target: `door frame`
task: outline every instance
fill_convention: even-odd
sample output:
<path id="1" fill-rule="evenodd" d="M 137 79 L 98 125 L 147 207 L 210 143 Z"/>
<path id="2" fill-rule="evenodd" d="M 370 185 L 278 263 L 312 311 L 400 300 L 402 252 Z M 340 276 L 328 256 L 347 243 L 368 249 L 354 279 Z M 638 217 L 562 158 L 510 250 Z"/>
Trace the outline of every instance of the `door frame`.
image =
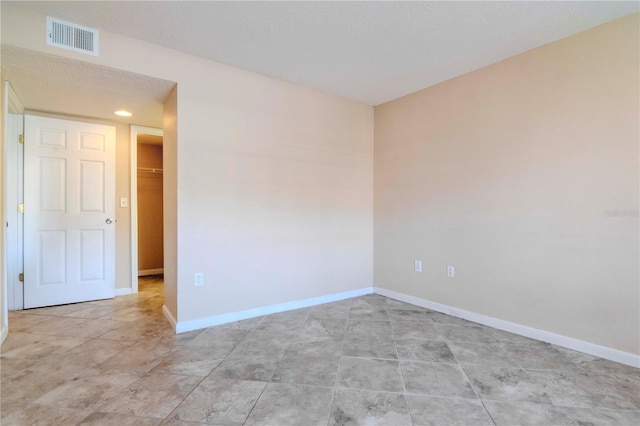
<path id="1" fill-rule="evenodd" d="M 137 178 L 137 157 L 138 135 L 142 134 L 158 136 L 163 136 L 163 130 L 156 128 L 135 125 L 131 125 L 130 142 L 130 199 L 131 245 L 131 289 L 132 293 L 138 293 L 138 209 Z"/>
<path id="2" fill-rule="evenodd" d="M 24 107 L 11 85 L 9 81 L 4 81 L 5 104 L 4 113 L 5 132 L 3 136 L 4 142 L 3 165 L 4 171 L 3 182 L 12 184 L 4 187 L 4 218 L 6 222 L 3 235 L 4 253 L 4 260 L 3 283 L 2 287 L 3 297 L 2 315 L 6 317 L 7 310 L 22 310 L 24 306 L 24 296 L 22 283 L 18 279 L 18 274 L 23 272 L 23 217 L 18 211 L 18 207 L 23 201 L 23 172 L 24 168 L 23 157 L 23 144 L 19 143 L 18 136 L 24 134 Z"/>

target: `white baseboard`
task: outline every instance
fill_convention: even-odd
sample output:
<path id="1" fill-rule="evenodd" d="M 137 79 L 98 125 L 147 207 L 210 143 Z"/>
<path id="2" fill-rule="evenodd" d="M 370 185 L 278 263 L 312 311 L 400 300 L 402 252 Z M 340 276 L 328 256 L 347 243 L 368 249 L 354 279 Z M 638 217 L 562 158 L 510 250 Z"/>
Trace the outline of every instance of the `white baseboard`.
<path id="1" fill-rule="evenodd" d="M 187 321 L 178 322 L 176 326 L 176 332 L 180 333 L 247 319 L 270 314 L 276 313 L 328 303 L 360 296 L 373 293 L 373 287 L 367 287 L 359 289 L 312 298 L 268 306 L 237 312 L 213 316 Z"/>
<path id="2" fill-rule="evenodd" d="M 129 295 L 133 293 L 132 289 L 130 288 L 116 288 L 115 291 L 115 296 L 120 296 Z"/>
<path id="3" fill-rule="evenodd" d="M 177 322 L 173 315 L 172 314 L 166 306 L 167 305 L 163 305 L 162 310 L 162 311 L 166 318 L 169 322 L 174 330 L 176 330 L 176 326 Z"/>
<path id="4" fill-rule="evenodd" d="M 375 287 L 373 291 L 377 294 L 439 312 L 512 333 L 552 344 L 634 367 L 640 368 L 640 356 L 630 353 L 565 336 L 499 319 L 419 298 L 379 287 Z"/>
<path id="5" fill-rule="evenodd" d="M 163 268 L 160 268 L 156 269 L 138 270 L 138 275 L 139 277 L 142 276 L 157 275 L 164 274 L 164 270 Z"/>
<path id="6" fill-rule="evenodd" d="M 0 344 L 2 344 L 6 338 L 8 334 L 8 325 L 5 325 L 0 332 Z"/>

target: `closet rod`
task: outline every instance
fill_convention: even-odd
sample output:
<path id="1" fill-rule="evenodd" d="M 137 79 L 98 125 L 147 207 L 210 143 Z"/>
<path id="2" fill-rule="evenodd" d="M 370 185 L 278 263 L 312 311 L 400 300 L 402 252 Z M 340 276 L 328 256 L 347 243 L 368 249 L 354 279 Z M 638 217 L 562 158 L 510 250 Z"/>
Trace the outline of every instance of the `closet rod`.
<path id="1" fill-rule="evenodd" d="M 152 168 L 142 167 L 138 167 L 137 170 L 138 172 L 145 173 L 159 173 L 159 174 L 163 173 L 163 169 L 159 168 Z"/>

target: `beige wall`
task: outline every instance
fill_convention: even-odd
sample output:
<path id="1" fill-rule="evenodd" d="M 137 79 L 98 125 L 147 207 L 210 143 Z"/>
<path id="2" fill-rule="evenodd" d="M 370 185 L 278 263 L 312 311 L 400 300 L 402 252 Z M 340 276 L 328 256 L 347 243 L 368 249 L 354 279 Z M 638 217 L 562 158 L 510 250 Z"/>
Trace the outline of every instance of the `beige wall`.
<path id="1" fill-rule="evenodd" d="M 177 82 L 178 89 L 165 104 L 165 117 L 175 126 L 173 147 L 167 147 L 167 124 L 165 120 L 164 174 L 165 220 L 165 281 L 173 281 L 172 274 L 176 274 L 176 294 L 167 297 L 178 309 L 167 306 L 179 322 L 372 286 L 373 279 L 373 108 L 348 100 L 106 32 L 100 34 L 100 57 L 91 57 L 46 46 L 41 36 L 46 17 L 2 3 L 2 40 L 11 45 L 73 58 Z M 204 287 L 193 287 L 194 272 L 204 273 Z M 167 173 L 168 161 L 176 162 L 174 171 Z"/>
<path id="2" fill-rule="evenodd" d="M 174 320 L 178 320 L 178 282 L 177 278 L 178 268 L 178 218 L 177 214 L 178 200 L 177 184 L 178 176 L 177 164 L 178 156 L 178 123 L 177 119 L 178 109 L 177 98 L 178 90 L 176 86 L 164 102 L 163 131 L 163 215 L 164 227 L 163 231 L 164 245 L 163 255 L 164 275 L 164 304 Z"/>
<path id="3" fill-rule="evenodd" d="M 162 212 L 163 206 L 163 176 L 159 173 L 139 172 L 137 176 L 138 226 L 138 271 L 147 271 L 163 268 L 163 216 Z M 137 167 L 162 169 L 162 146 L 137 143 Z"/>
<path id="4" fill-rule="evenodd" d="M 639 17 L 638 13 L 542 47 L 375 108 L 375 285 L 432 301 L 636 354 L 640 353 L 640 309 L 638 216 L 639 198 Z M 456 278 L 446 279 L 446 265 L 456 266 Z M 423 273 L 413 273 L 414 259 L 423 260 Z M 614 218 L 606 212 L 620 210 Z"/>
<path id="5" fill-rule="evenodd" d="M 0 227 L 0 344 L 6 337 L 6 333 L 8 329 L 6 304 L 7 300 L 7 288 L 6 290 L 7 280 L 5 266 L 5 221 L 4 204 L 5 196 L 4 171 L 5 133 L 4 120 L 7 107 L 6 103 L 5 82 L 0 73 L 0 178 L 3 182 L 0 186 L 0 224 L 3 224 Z"/>

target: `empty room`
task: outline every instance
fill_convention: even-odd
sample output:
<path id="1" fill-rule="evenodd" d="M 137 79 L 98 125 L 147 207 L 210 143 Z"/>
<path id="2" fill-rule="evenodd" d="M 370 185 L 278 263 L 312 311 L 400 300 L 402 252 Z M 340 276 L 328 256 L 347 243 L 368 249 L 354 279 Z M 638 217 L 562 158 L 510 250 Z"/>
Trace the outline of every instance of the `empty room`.
<path id="1" fill-rule="evenodd" d="M 640 5 L 637 1 L 436 2 L 330 1 L 1 1 L 0 6 L 0 177 L 0 240 L 0 424 L 5 425 L 389 425 L 640 425 Z"/>

